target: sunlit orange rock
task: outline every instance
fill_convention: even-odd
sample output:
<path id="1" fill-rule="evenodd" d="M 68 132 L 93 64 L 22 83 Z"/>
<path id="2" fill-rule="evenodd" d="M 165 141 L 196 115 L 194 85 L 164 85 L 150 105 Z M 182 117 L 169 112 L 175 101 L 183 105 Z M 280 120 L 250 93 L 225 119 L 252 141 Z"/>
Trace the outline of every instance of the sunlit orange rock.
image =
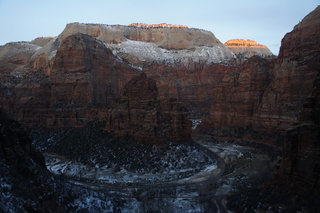
<path id="1" fill-rule="evenodd" d="M 238 39 L 234 39 L 226 42 L 223 44 L 225 45 L 237 56 L 239 64 L 240 63 L 242 63 L 244 59 L 250 58 L 251 57 L 255 55 L 258 55 L 262 57 L 269 57 L 273 56 L 273 54 L 269 49 L 267 46 L 259 44 L 258 42 L 251 40 Z"/>

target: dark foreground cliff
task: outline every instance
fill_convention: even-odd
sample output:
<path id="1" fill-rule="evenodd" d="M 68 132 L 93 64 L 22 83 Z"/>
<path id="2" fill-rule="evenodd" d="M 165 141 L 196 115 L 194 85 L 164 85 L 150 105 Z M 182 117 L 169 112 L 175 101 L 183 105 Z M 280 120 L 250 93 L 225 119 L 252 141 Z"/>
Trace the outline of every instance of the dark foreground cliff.
<path id="1" fill-rule="evenodd" d="M 0 207 L 1 212 L 35 212 L 48 210 L 48 212 L 55 212 L 54 209 L 58 211 L 64 212 L 64 210 L 58 202 L 58 199 L 56 195 L 57 190 L 56 181 L 47 170 L 45 166 L 45 160 L 41 153 L 35 151 L 31 143 L 32 142 L 29 136 L 19 123 L 8 118 L 1 109 L 0 114 L 0 172 L 0 186 L 1 190 L 0 197 L 1 200 Z"/>

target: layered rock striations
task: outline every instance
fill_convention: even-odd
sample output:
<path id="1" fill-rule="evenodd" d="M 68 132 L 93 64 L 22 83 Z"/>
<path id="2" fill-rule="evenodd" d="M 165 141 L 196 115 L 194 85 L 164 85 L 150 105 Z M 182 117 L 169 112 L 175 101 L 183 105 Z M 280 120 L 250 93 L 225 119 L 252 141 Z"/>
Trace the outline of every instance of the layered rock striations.
<path id="1" fill-rule="evenodd" d="M 304 99 L 302 108 L 300 109 L 298 123 L 286 131 L 286 138 L 283 150 L 282 160 L 279 167 L 276 172 L 276 180 L 285 186 L 295 186 L 297 191 L 302 188 L 307 189 L 313 188 L 319 191 L 320 187 L 320 101 L 320 66 L 319 59 L 320 49 L 319 51 L 320 41 L 319 37 L 320 31 L 320 7 L 318 7 L 306 17 L 294 28 L 293 32 L 300 33 L 301 37 L 294 34 L 287 34 L 284 39 L 294 46 L 288 46 L 289 50 L 285 49 L 281 49 L 282 65 L 287 65 L 291 60 L 298 59 L 298 64 L 302 64 L 309 69 L 304 71 L 308 74 L 312 71 L 316 71 L 316 76 L 311 84 L 312 88 L 308 96 Z M 310 80 L 305 78 L 300 81 Z M 291 53 L 295 50 L 296 54 Z"/>
<path id="2" fill-rule="evenodd" d="M 237 39 L 233 39 L 228 41 L 224 43 L 236 56 L 240 63 L 244 60 L 253 56 L 257 55 L 265 58 L 274 56 L 267 46 L 263 45 L 260 44 L 252 40 Z"/>
<path id="3" fill-rule="evenodd" d="M 34 64 L 39 58 L 34 61 L 31 60 L 31 66 L 23 66 L 21 74 L 19 76 L 8 73 L 0 73 L 3 75 L 1 87 L 2 91 L 1 102 L 4 109 L 15 117 L 19 121 L 25 125 L 32 127 L 60 128 L 65 127 L 74 127 L 83 126 L 86 122 L 111 105 L 113 99 L 117 97 L 123 86 L 138 72 L 126 64 L 113 55 L 111 51 L 100 41 L 90 36 L 78 33 L 70 36 L 63 40 L 54 57 L 48 61 L 47 56 L 40 56 L 44 61 L 41 63 L 46 66 L 35 69 Z"/>
<path id="4" fill-rule="evenodd" d="M 206 31 L 191 29 L 183 29 L 159 28 L 145 29 L 138 27 L 98 25 L 74 23 L 67 25 L 66 29 L 57 38 L 39 38 L 27 44 L 34 47 L 30 53 L 28 49 L 24 49 L 19 52 L 11 50 L 14 54 L 9 58 L 16 57 L 21 51 L 26 52 L 28 57 L 21 63 L 4 59 L 0 61 L 1 71 L 1 102 L 4 109 L 20 122 L 28 126 L 40 126 L 50 128 L 58 128 L 70 126 L 82 126 L 93 117 L 103 117 L 106 108 L 110 106 L 114 99 L 118 97 L 120 91 L 129 80 L 143 69 L 150 76 L 156 80 L 159 91 L 160 97 L 173 97 L 182 101 L 193 114 L 201 115 L 209 113 L 211 101 L 212 85 L 220 81 L 228 70 L 236 70 L 238 67 L 219 64 L 207 64 L 201 55 L 196 59 L 181 53 L 188 61 L 187 65 L 178 60 L 167 61 L 163 55 L 157 57 L 157 61 L 138 58 L 145 54 L 149 55 L 152 51 L 137 46 L 135 55 L 128 61 L 124 52 L 114 56 L 115 50 L 111 45 L 121 46 L 123 42 L 141 42 L 148 45 L 160 45 L 164 41 L 174 45 L 179 45 L 179 40 L 186 40 L 199 47 L 208 47 L 216 49 L 215 44 L 222 45 L 212 34 Z M 151 35 L 158 41 L 152 42 L 147 34 L 147 30 L 152 30 Z M 205 53 L 206 57 L 216 57 L 210 53 Z M 144 68 L 133 65 L 142 63 Z M 182 51 L 193 52 L 193 50 L 182 49 Z M 138 63 L 133 63 L 132 58 Z M 1 52 L 5 55 L 6 50 Z"/>
<path id="5" fill-rule="evenodd" d="M 274 67 L 273 72 L 274 78 L 265 92 L 261 108 L 261 123 L 257 123 L 263 127 L 281 130 L 285 130 L 298 120 L 297 114 L 301 109 L 306 97 L 310 95 L 311 93 L 314 81 L 320 68 L 319 56 L 320 38 L 320 7 L 318 7 L 303 19 L 302 22 L 295 26 L 292 32 L 286 34 L 282 41 L 279 55 Z"/>
<path id="6" fill-rule="evenodd" d="M 191 143 L 191 122 L 188 118 L 188 111 L 184 105 L 176 99 L 172 98 L 170 99 L 160 98 L 156 83 L 153 79 L 147 77 L 145 73 L 143 73 L 131 79 L 125 87 L 122 95 L 118 100 L 113 103 L 112 107 L 108 111 L 106 121 L 106 130 L 112 135 L 116 137 L 123 136 L 131 136 L 135 138 L 135 140 L 146 143 L 157 144 L 165 143 L 169 141 L 180 143 Z"/>
<path id="7" fill-rule="evenodd" d="M 276 60 L 250 59 L 241 67 L 239 73 L 231 73 L 223 78 L 221 84 L 214 86 L 218 90 L 213 95 L 213 102 L 210 115 L 202 125 L 215 128 L 226 127 L 224 128 L 235 127 L 252 128 L 259 131 L 270 132 L 279 132 L 283 134 L 293 123 L 297 122 L 297 114 L 301 109 L 305 99 L 311 92 L 313 83 L 319 69 L 320 64 L 318 59 L 320 42 L 319 38 L 320 30 L 319 7 L 310 14 L 289 33 L 283 38 L 279 56 Z"/>
<path id="8" fill-rule="evenodd" d="M 269 61 L 258 56 L 254 56 L 246 61 L 238 71 L 229 71 L 216 86 L 214 84 L 213 93 L 213 103 L 212 103 L 209 117 L 205 119 L 202 125 L 205 126 L 209 126 L 213 128 L 244 127 L 253 126 L 255 119 L 259 116 L 261 103 L 262 102 L 264 93 L 272 79 L 272 75 L 269 70 L 272 68 L 273 64 Z"/>

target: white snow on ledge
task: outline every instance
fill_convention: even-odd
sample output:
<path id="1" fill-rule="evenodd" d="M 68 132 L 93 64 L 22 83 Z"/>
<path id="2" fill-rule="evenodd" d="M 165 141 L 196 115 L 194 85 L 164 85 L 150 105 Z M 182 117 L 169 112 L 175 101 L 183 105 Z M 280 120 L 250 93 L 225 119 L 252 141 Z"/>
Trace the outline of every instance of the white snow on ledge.
<path id="1" fill-rule="evenodd" d="M 144 42 L 138 41 L 128 40 L 118 44 L 104 44 L 112 50 L 113 54 L 118 56 L 122 54 L 127 54 L 141 61 L 161 62 L 165 61 L 171 63 L 179 62 L 182 63 L 187 64 L 191 62 L 212 63 L 216 63 L 227 62 L 231 58 L 225 54 L 225 47 L 219 44 L 212 47 L 206 46 L 197 47 L 193 50 L 184 49 L 182 50 L 171 50 L 163 49 L 157 46 L 157 44 L 149 42 Z"/>

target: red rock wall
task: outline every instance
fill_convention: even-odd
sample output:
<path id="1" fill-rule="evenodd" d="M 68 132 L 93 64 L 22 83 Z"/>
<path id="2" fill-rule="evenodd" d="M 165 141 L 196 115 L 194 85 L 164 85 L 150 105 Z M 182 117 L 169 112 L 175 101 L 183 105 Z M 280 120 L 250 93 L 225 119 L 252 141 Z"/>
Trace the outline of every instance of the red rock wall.
<path id="1" fill-rule="evenodd" d="M 108 110 L 106 121 L 106 130 L 114 136 L 132 136 L 138 141 L 145 143 L 159 144 L 168 142 L 169 141 L 181 143 L 191 143 L 191 121 L 188 120 L 188 112 L 185 106 L 175 99 L 160 99 L 157 87 L 155 81 L 147 77 L 145 73 L 143 73 L 135 77 L 125 86 L 122 96 L 113 104 L 111 109 Z"/>
<path id="2" fill-rule="evenodd" d="M 214 128 L 229 127 L 251 127 L 256 130 L 282 133 L 298 120 L 296 113 L 300 111 L 306 97 L 311 93 L 313 82 L 320 67 L 319 55 L 320 39 L 320 20 L 317 8 L 315 14 L 310 16 L 314 18 L 307 17 L 283 38 L 280 53 L 278 59 L 269 61 L 255 58 L 247 61 L 238 73 L 231 73 L 223 78 L 222 83 L 218 85 L 213 93 L 213 102 L 209 117 L 204 121 L 203 126 Z"/>
<path id="3" fill-rule="evenodd" d="M 298 32 L 303 35 L 302 37 L 290 34 L 287 35 L 284 40 L 290 41 L 294 44 L 300 46 L 291 46 L 291 50 L 294 51 L 300 50 L 301 51 L 298 59 L 300 63 L 304 61 L 304 66 L 317 72 L 317 76 L 312 83 L 312 89 L 307 97 L 304 101 L 303 107 L 300 110 L 298 122 L 286 132 L 286 138 L 283 150 L 282 160 L 275 174 L 275 180 L 279 182 L 282 186 L 288 186 L 294 188 L 294 190 L 313 188 L 319 190 L 320 188 L 320 79 L 319 50 L 320 40 L 319 36 L 320 28 L 320 7 L 319 7 L 308 15 L 300 24 L 296 26 L 293 32 Z M 281 50 L 284 65 L 288 63 L 287 58 L 291 59 L 296 57 L 298 55 L 284 49 Z M 303 61 L 299 60 L 301 56 L 304 60 Z M 309 57 L 305 57 L 305 55 L 309 55 Z M 312 28 L 309 28 L 311 24 Z"/>
<path id="4" fill-rule="evenodd" d="M 118 95 L 124 86 L 137 72 L 125 64 L 119 62 L 105 46 L 99 41 L 90 36 L 82 34 L 75 34 L 65 39 L 58 50 L 56 56 L 53 61 L 48 64 L 44 63 L 48 72 L 45 72 L 41 69 L 34 71 L 24 67 L 26 73 L 22 79 L 17 79 L 12 76 L 7 80 L 12 82 L 16 80 L 18 82 L 8 84 L 2 89 L 1 101 L 2 107 L 16 119 L 23 124 L 32 127 L 58 128 L 83 126 L 89 120 L 96 116 L 109 106 Z"/>

